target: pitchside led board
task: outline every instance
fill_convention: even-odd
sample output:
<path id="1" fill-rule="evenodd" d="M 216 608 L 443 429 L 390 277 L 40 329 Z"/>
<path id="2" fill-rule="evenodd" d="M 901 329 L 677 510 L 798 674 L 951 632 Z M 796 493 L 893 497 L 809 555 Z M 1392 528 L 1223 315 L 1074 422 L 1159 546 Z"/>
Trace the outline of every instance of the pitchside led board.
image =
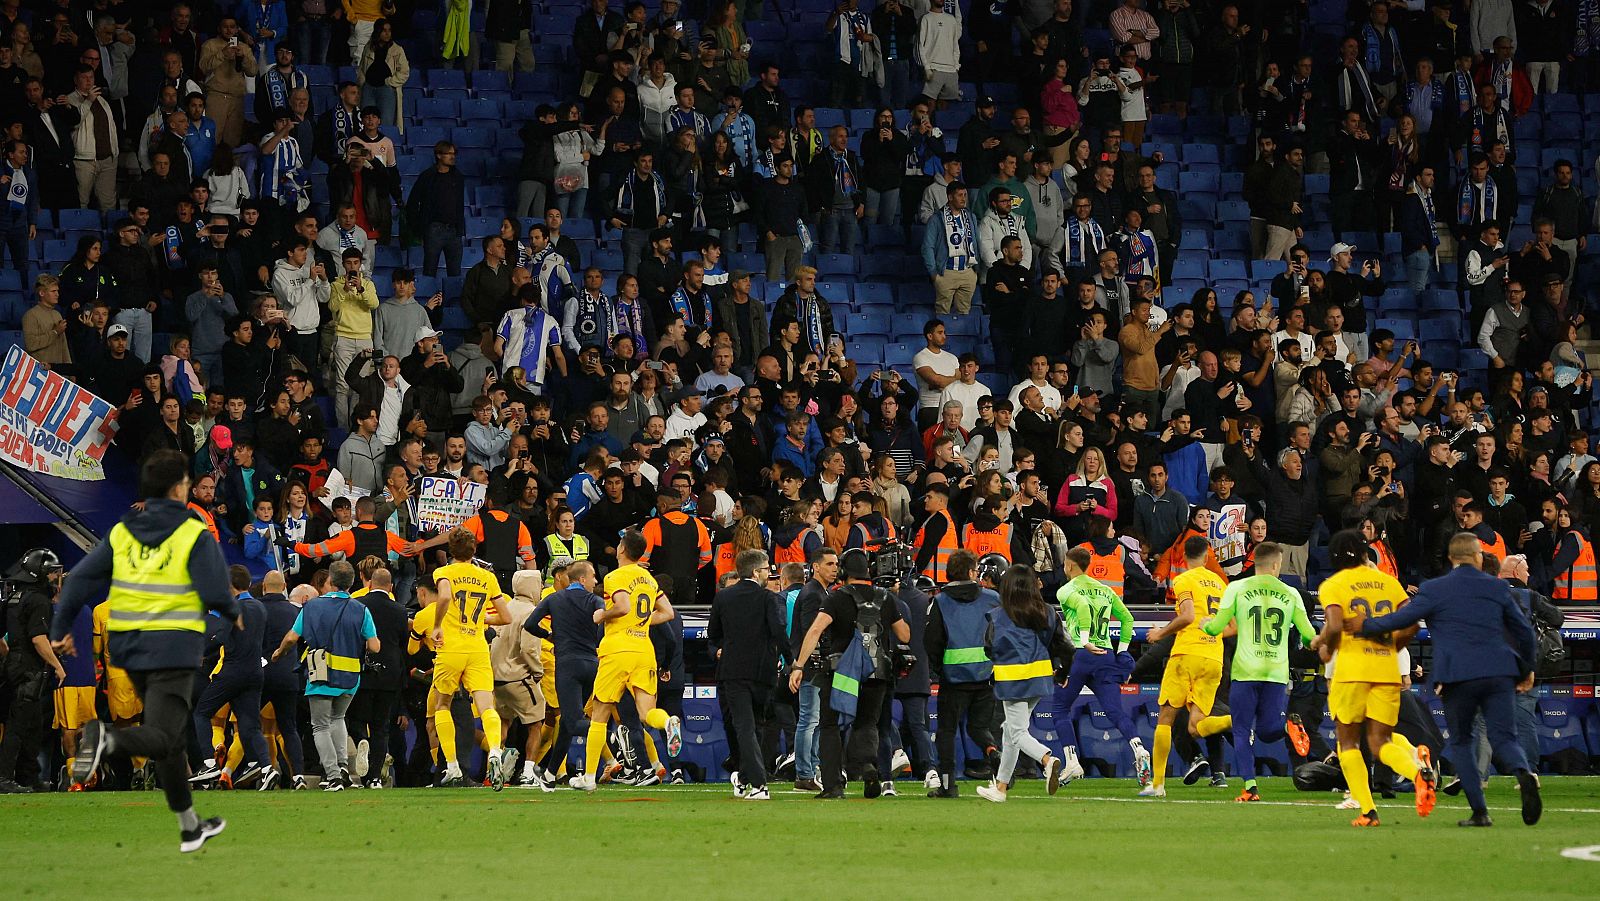
<path id="1" fill-rule="evenodd" d="M 80 481 L 99 481 L 105 478 L 101 461 L 117 430 L 117 407 L 56 373 L 17 346 L 11 346 L 0 369 L 0 459 L 27 470 Z"/>

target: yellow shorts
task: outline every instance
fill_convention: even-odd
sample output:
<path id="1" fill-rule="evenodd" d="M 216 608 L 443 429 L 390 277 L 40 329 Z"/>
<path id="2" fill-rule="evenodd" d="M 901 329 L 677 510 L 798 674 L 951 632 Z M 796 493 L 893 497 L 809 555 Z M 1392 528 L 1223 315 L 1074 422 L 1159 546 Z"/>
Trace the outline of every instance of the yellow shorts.
<path id="1" fill-rule="evenodd" d="M 658 688 L 656 661 L 653 654 L 641 652 L 630 651 L 601 655 L 594 685 L 593 698 L 596 702 L 615 704 L 632 688 L 654 695 Z"/>
<path id="2" fill-rule="evenodd" d="M 447 698 L 463 687 L 470 692 L 483 691 L 492 692 L 494 687 L 492 666 L 488 649 L 485 645 L 482 651 L 458 652 L 441 652 L 436 655 L 433 671 L 433 688 L 441 695 Z"/>
<path id="3" fill-rule="evenodd" d="M 95 699 L 95 688 L 91 686 L 68 686 L 55 688 L 53 696 L 54 704 L 54 728 L 75 730 L 81 728 L 84 723 L 96 718 Z"/>
<path id="4" fill-rule="evenodd" d="M 1212 709 L 1222 674 L 1222 665 L 1221 661 L 1193 654 L 1180 654 L 1170 658 L 1164 671 L 1158 698 L 1160 704 L 1182 709 L 1191 704 L 1208 716 Z"/>
<path id="5" fill-rule="evenodd" d="M 1329 684 L 1329 711 L 1337 723 L 1354 724 L 1366 721 L 1374 721 L 1393 727 L 1398 721 L 1401 687 L 1399 683 L 1335 682 Z"/>
<path id="6" fill-rule="evenodd" d="M 121 668 L 111 667 L 106 670 L 107 693 L 109 713 L 114 721 L 124 721 L 136 719 L 142 714 L 143 705 L 127 672 Z"/>

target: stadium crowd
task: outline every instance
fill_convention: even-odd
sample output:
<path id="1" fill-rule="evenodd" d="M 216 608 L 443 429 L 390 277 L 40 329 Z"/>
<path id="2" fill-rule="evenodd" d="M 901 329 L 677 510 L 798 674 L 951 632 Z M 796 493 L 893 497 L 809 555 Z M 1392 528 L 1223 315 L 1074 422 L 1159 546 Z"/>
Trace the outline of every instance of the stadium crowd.
<path id="1" fill-rule="evenodd" d="M 490 0 L 483 15 L 418 16 L 409 2 L 4 3 L 0 14 L 0 121 L 7 127 L 0 229 L 14 268 L 32 283 L 20 341 L 31 355 L 121 407 L 116 444 L 132 459 L 175 450 L 190 462 L 189 508 L 246 575 L 231 584 L 266 601 L 264 651 L 277 647 L 300 605 L 328 591 L 331 560 L 356 565 L 382 648 L 351 713 L 355 779 L 429 785 L 437 776 L 427 740 L 392 746 L 389 725 L 428 723 L 425 637 L 409 624 L 455 544 L 416 527 L 417 481 L 433 475 L 486 485 L 486 505 L 464 525 L 506 594 L 533 605 L 549 589 L 644 562 L 679 615 L 655 627 L 662 708 L 682 714 L 683 610 L 707 605 L 744 551 L 765 551 L 789 602 L 783 656 L 798 655 L 842 551 L 909 544 L 909 570 L 941 591 L 958 548 L 1030 567 L 1051 598 L 1076 572 L 1094 575 L 1125 603 L 1174 604 L 1189 538 L 1205 538 L 1204 566 L 1227 580 L 1255 573 L 1254 548 L 1271 541 L 1287 582 L 1311 589 L 1329 570 L 1328 535 L 1359 529 L 1378 567 L 1410 587 L 1447 571 L 1450 539 L 1467 530 L 1525 586 L 1563 605 L 1600 601 L 1592 528 L 1600 523 L 1600 466 L 1589 437 L 1593 384 L 1582 353 L 1592 212 L 1578 153 L 1520 155 L 1527 134 L 1575 126 L 1572 87 L 1596 88 L 1593 5 L 1502 0 L 1352 3 L 1329 20 L 1323 3 L 1118 2 L 914 3 L 795 11 L 823 41 L 800 95 L 775 45 L 751 41 L 747 28 L 791 13 L 744 1 L 571 9 L 570 64 L 515 122 L 521 160 L 505 168 L 472 127 L 431 120 L 431 103 L 531 75 L 540 38 L 530 0 Z M 552 641 L 495 679 L 520 683 L 545 672 L 537 713 L 518 711 L 534 785 L 558 774 L 583 695 L 562 690 Z M 96 655 L 30 659 L 30 628 L 9 626 L 11 668 L 56 669 L 63 754 L 98 704 Z M 277 751 L 227 747 L 221 704 L 198 708 L 191 762 L 206 782 L 261 778 Z M 289 785 L 319 769 L 292 738 L 304 674 L 288 659 L 267 667 L 261 701 L 297 707 L 272 723 L 235 709 L 238 731 L 282 736 Z M 766 700 L 803 786 L 827 782 L 803 744 L 819 713 L 810 684 Z M 13 725 L 0 761 L 6 791 L 43 783 Z M 1158 141 L 1207 120 L 1239 143 L 1208 155 Z M 926 729 L 906 731 L 904 754 L 937 790 L 939 760 Z M 417 81 L 456 69 L 471 88 L 414 99 Z M 894 698 L 926 710 L 927 666 L 895 683 Z M 501 181 L 502 217 L 472 216 L 487 178 Z M 417 166 L 405 132 L 444 128 Z M 907 604 L 922 661 L 928 597 Z M 225 622 L 209 648 L 255 652 Z M 105 647 L 91 615 L 84 611 L 76 647 Z M 138 717 L 132 692 L 109 697 L 111 719 Z M 1419 345 L 1413 313 L 1450 325 Z M 682 777 L 674 760 L 635 779 Z M 631 529 L 647 549 L 618 560 Z M 881 337 L 916 340 L 903 359 Z"/>

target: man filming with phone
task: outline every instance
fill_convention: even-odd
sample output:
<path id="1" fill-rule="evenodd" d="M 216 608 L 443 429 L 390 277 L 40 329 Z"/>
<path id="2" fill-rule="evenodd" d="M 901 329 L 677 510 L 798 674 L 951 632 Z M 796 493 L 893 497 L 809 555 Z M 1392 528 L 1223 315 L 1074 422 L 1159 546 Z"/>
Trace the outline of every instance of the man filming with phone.
<path id="1" fill-rule="evenodd" d="M 341 258 L 343 275 L 331 284 L 328 308 L 334 319 L 336 336 L 328 377 L 333 388 L 335 411 L 341 426 L 346 426 L 352 391 L 345 377 L 346 371 L 360 352 L 373 350 L 373 314 L 379 303 L 374 283 L 362 273 L 364 259 L 362 250 L 354 245 L 344 248 Z"/>

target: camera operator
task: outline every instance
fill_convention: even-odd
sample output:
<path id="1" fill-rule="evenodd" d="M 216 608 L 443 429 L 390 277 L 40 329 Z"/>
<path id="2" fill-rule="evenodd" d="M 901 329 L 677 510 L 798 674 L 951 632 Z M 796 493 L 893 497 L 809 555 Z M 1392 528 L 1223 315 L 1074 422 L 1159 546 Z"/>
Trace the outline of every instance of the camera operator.
<path id="1" fill-rule="evenodd" d="M 910 548 L 899 546 L 897 560 L 902 571 L 894 592 L 896 605 L 911 634 L 908 647 L 912 662 L 907 668 L 905 655 L 898 654 L 893 691 L 885 700 L 879 722 L 880 740 L 879 764 L 883 777 L 882 790 L 884 795 L 895 796 L 894 775 L 908 766 L 913 775 L 921 774 L 923 787 L 932 789 L 939 784 L 933 737 L 929 730 L 928 704 L 931 693 L 929 661 L 923 646 L 926 619 L 932 598 L 922 588 L 934 588 L 930 580 L 915 578 L 915 574 L 907 570 L 912 560 Z M 902 712 L 898 736 L 894 735 L 893 703 L 900 701 Z"/>
<path id="2" fill-rule="evenodd" d="M 890 632 L 901 643 L 909 641 L 910 630 L 901 617 L 890 592 L 873 584 L 871 557 L 857 548 L 839 558 L 845 584 L 829 595 L 805 635 L 795 659 L 806 662 L 826 633 L 825 650 L 829 670 L 837 670 L 859 632 L 866 659 L 856 692 L 857 717 L 852 725 L 848 749 L 842 745 L 840 714 L 835 708 L 834 692 L 846 690 L 829 685 L 821 705 L 821 774 L 824 787 L 818 799 L 843 799 L 842 765 L 864 780 L 864 797 L 875 798 L 882 792 L 875 760 L 878 743 L 877 714 L 891 686 Z M 791 666 L 790 690 L 798 691 L 806 666 L 802 662 Z"/>
<path id="3" fill-rule="evenodd" d="M 60 584 L 63 567 L 57 554 L 47 549 L 35 549 L 26 553 L 11 575 L 17 596 L 5 598 L 4 634 L 10 637 L 10 648 L 0 668 L 9 703 L 4 740 L 0 744 L 0 794 L 27 793 L 41 780 L 38 759 L 43 737 L 44 716 L 56 685 L 64 683 L 66 671 L 48 641 L 52 601 Z"/>

